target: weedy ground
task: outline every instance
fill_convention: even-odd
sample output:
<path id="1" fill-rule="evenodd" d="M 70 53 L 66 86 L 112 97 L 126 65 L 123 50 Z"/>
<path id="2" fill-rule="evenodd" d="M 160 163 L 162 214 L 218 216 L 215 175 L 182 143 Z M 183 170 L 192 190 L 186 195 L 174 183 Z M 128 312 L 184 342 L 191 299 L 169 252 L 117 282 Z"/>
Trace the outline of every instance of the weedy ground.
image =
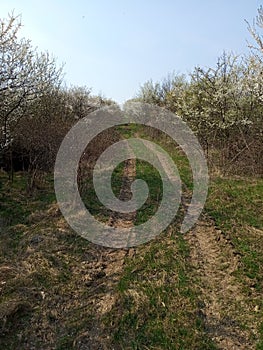
<path id="1" fill-rule="evenodd" d="M 0 175 L 1 188 L 0 197 L 1 232 L 0 237 L 0 349 L 15 349 L 160 349 L 263 349 L 263 214 L 263 180 L 258 178 L 241 178 L 211 176 L 209 193 L 204 212 L 194 229 L 185 235 L 180 234 L 180 224 L 189 203 L 192 189 L 192 178 L 190 166 L 185 156 L 172 141 L 158 134 L 132 126 L 118 129 L 122 137 L 139 136 L 151 139 L 163 146 L 176 162 L 183 184 L 183 202 L 175 219 L 167 229 L 153 241 L 138 247 L 124 250 L 112 249 L 97 246 L 80 237 L 70 228 L 61 214 L 55 199 L 52 176 L 48 174 L 40 190 L 29 196 L 26 192 L 26 175 L 18 172 L 11 184 L 3 171 Z M 136 214 L 134 224 L 139 225 L 155 213 L 162 198 L 162 186 L 159 174 L 149 163 L 136 160 L 136 177 L 146 179 L 151 193 L 144 205 Z M 106 221 L 110 213 L 101 206 L 92 187 L 92 179 L 87 177 L 82 196 L 86 205 L 97 218 Z M 117 196 L 122 186 L 124 163 L 116 168 L 112 178 L 113 190 Z"/>

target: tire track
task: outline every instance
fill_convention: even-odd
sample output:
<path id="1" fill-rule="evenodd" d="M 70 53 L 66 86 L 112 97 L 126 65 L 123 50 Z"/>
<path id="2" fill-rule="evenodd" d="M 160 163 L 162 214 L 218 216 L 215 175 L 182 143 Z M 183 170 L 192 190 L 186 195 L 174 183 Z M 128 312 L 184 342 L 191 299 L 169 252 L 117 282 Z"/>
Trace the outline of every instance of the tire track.
<path id="1" fill-rule="evenodd" d="M 190 263 L 193 267 L 195 272 L 193 278 L 199 281 L 197 288 L 200 293 L 200 303 L 198 313 L 200 317 L 204 322 L 205 330 L 210 337 L 217 345 L 219 349 L 232 350 L 245 350 L 254 348 L 250 340 L 256 334 L 256 327 L 251 326 L 249 330 L 245 330 L 242 325 L 244 314 L 247 318 L 246 321 L 252 326 L 254 320 L 249 320 L 248 315 L 251 315 L 251 311 L 248 306 L 240 284 L 234 276 L 239 264 L 239 260 L 237 255 L 230 243 L 224 236 L 222 232 L 216 229 L 213 223 L 208 217 L 198 221 L 195 227 L 185 235 L 185 239 L 188 243 L 190 248 Z M 160 152 L 157 156 L 164 170 L 171 181 L 176 181 L 169 163 Z M 187 191 L 182 195 L 183 211 L 186 213 L 189 203 Z M 148 148 L 150 151 L 154 151 L 150 144 L 143 142 L 144 146 Z"/>
<path id="2" fill-rule="evenodd" d="M 89 267 L 91 271 L 89 284 L 89 288 L 91 292 L 91 296 L 86 307 L 93 309 L 95 317 L 91 328 L 84 333 L 78 335 L 74 342 L 74 348 L 79 349 L 98 349 L 107 350 L 111 348 L 111 343 L 107 330 L 103 327 L 102 316 L 109 312 L 115 304 L 117 299 L 116 289 L 122 273 L 125 258 L 128 254 L 130 257 L 134 255 L 136 249 L 110 249 L 103 247 L 93 246 L 94 254 L 97 256 L 96 263 L 92 263 Z M 136 176 L 136 159 L 126 159 L 122 179 L 122 183 L 119 195 L 119 199 L 125 201 L 131 199 L 132 194 L 131 189 L 131 185 Z M 127 228 L 133 226 L 136 216 L 136 212 L 128 213 L 123 213 L 113 212 L 110 217 L 107 224 L 113 227 L 118 227 Z"/>
<path id="3" fill-rule="evenodd" d="M 206 332 L 217 345 L 219 349 L 234 350 L 245 350 L 254 348 L 250 340 L 253 336 L 253 329 L 245 330 L 242 325 L 245 316 L 247 321 L 251 312 L 247 304 L 240 284 L 234 276 L 239 264 L 239 260 L 237 255 L 230 243 L 224 236 L 222 232 L 216 228 L 209 218 L 205 218 L 197 223 L 195 228 L 186 234 L 185 238 L 190 247 L 190 262 L 194 269 L 194 279 L 199 281 L 197 289 L 199 289 L 200 295 L 200 303 L 199 316 L 203 319 Z"/>

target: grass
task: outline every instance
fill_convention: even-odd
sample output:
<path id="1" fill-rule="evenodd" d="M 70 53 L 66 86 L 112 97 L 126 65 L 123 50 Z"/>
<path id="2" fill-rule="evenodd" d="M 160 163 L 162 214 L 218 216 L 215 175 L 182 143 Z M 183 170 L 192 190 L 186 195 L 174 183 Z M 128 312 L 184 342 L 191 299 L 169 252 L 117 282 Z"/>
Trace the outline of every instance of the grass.
<path id="1" fill-rule="evenodd" d="M 143 205 L 137 212 L 136 218 L 135 225 L 139 225 L 145 222 L 154 215 L 158 208 L 158 204 L 162 199 L 162 184 L 160 176 L 157 170 L 150 164 L 142 160 L 136 160 L 136 178 L 144 180 L 147 184 L 149 189 L 149 195 L 146 201 Z"/>
<path id="2" fill-rule="evenodd" d="M 40 347 L 44 332 L 55 349 L 73 349 L 73 339 L 92 328 L 91 321 L 96 316 L 91 305 L 86 302 L 96 297 L 97 293 L 106 293 L 105 287 L 95 288 L 95 294 L 86 287 L 84 281 L 89 272 L 82 267 L 83 256 L 90 253 L 90 244 L 72 232 L 56 213 L 51 178 L 42 189 L 29 198 L 24 190 L 26 178 L 21 174 L 16 174 L 14 183 L 8 183 L 6 177 L 2 179 L 2 196 L 4 200 L 1 206 L 0 215 L 4 216 L 9 228 L 1 238 L 2 248 L 2 264 L 9 266 L 12 273 L 6 280 L 1 303 L 9 303 L 17 300 L 28 308 L 25 314 L 13 313 L 18 320 L 12 323 L 18 327 L 11 335 L 11 329 L 4 326 L 4 334 L 0 343 L 3 348 L 16 348 L 20 333 L 22 337 L 21 344 L 26 344 L 29 338 Z M 178 349 L 190 348 L 197 344 L 200 349 L 213 349 L 213 346 L 205 334 L 202 322 L 197 313 L 197 295 L 189 280 L 187 263 L 188 249 L 182 237 L 175 231 L 166 237 L 168 231 L 159 239 L 139 248 L 135 259 L 127 259 L 124 271 L 117 286 L 118 302 L 111 312 L 104 316 L 103 322 L 114 346 L 135 349 L 140 349 L 147 345 L 151 348 Z M 144 206 L 138 213 L 136 224 L 142 223 L 155 213 L 162 195 L 162 186 L 159 174 L 151 165 L 143 161 L 137 161 L 137 178 L 143 178 L 148 184 L 151 194 Z M 96 194 L 92 189 L 92 182 L 88 179 L 83 197 L 89 210 L 95 215 L 106 218 L 108 214 L 98 201 Z M 119 192 L 124 165 L 122 162 L 114 171 L 112 178 L 112 187 L 116 196 Z M 32 329 L 42 328 L 40 334 L 32 338 Z M 128 137 L 139 130 L 133 127 L 124 136 Z M 13 316 L 7 313 L 6 318 L 12 322 Z M 41 239 L 36 243 L 30 243 L 36 237 Z M 15 273 L 15 265 L 20 274 Z M 182 158 L 182 165 L 186 166 Z"/>
<path id="3" fill-rule="evenodd" d="M 1 191 L 2 200 L 0 210 L 0 216 L 4 218 L 5 226 L 1 230 L 0 240 L 1 254 L 0 276 L 1 282 L 0 307 L 0 348 L 7 349 L 15 349 L 27 347 L 30 340 L 39 348 L 43 348 L 43 337 L 46 337 L 60 348 L 66 341 L 67 337 L 63 335 L 52 325 L 56 324 L 59 317 L 55 312 L 62 313 L 62 310 L 70 310 L 85 301 L 86 288 L 82 279 L 81 264 L 83 257 L 90 248 L 89 242 L 74 234 L 62 219 L 54 200 L 55 196 L 51 177 L 47 177 L 42 189 L 31 196 L 27 195 L 25 189 L 26 176 L 21 173 L 16 174 L 13 184 L 9 182 L 5 174 L 1 172 L 1 181 L 3 185 Z M 79 312 L 74 324 L 76 333 L 80 322 L 92 316 L 92 312 Z M 62 328 L 67 333 L 71 332 L 72 320 L 65 320 Z M 69 297 L 73 290 L 76 300 L 73 306 Z M 70 349 L 72 345 L 68 344 L 64 349 Z M 15 214 L 10 216 L 10 210 Z"/>
<path id="4" fill-rule="evenodd" d="M 157 239 L 136 249 L 136 257 L 126 259 L 124 271 L 118 285 L 118 302 L 112 310 L 105 317 L 106 324 L 112 331 L 114 338 L 114 346 L 126 349 L 215 349 L 217 348 L 205 333 L 203 321 L 198 312 L 198 295 L 189 274 L 191 268 L 188 263 L 189 247 L 178 231 L 178 223 L 181 219 L 179 214 L 174 223 Z M 149 188 L 149 197 L 142 207 L 137 212 L 135 226 L 148 220 L 155 213 L 162 198 L 162 182 L 158 171 L 150 164 L 142 160 L 136 159 L 136 178 L 145 180 Z M 192 178 L 189 174 L 189 165 L 184 155 L 176 150 L 174 144 L 164 143 L 167 151 L 173 149 L 171 154 L 177 165 L 181 176 L 187 185 L 189 191 L 192 186 Z M 129 137 L 137 136 L 146 137 L 138 127 L 127 132 Z M 163 146 L 161 137 L 158 141 Z"/>
<path id="5" fill-rule="evenodd" d="M 198 298 L 189 278 L 187 260 L 189 250 L 184 240 L 179 234 L 170 232 L 171 236 L 168 238 L 164 235 L 159 239 L 151 243 L 147 246 L 143 246 L 138 249 L 136 258 L 126 262 L 126 267 L 119 283 L 119 290 L 118 303 L 115 307 L 107 316 L 108 322 L 112 328 L 115 344 L 123 349 L 191 349 L 195 348 L 204 349 L 215 349 L 215 347 L 205 334 L 202 321 L 199 317 L 197 311 Z"/>
<path id="6" fill-rule="evenodd" d="M 94 307 L 101 296 L 108 294 L 107 283 L 112 283 L 107 277 L 95 279 L 91 273 L 97 273 L 98 265 L 102 258 L 101 251 L 71 231 L 59 213 L 55 200 L 52 178 L 47 177 L 42 189 L 30 196 L 25 193 L 26 177 L 21 173 L 16 174 L 14 182 L 10 184 L 5 173 L 0 173 L 1 190 L 0 215 L 7 226 L 2 230 L 0 239 L 1 253 L 0 278 L 5 283 L 1 286 L 0 303 L 0 348 L 7 349 L 26 348 L 29 342 L 39 348 L 43 348 L 44 344 L 58 350 L 67 349 L 74 349 L 73 341 L 83 335 L 92 333 L 98 316 Z M 178 350 L 193 349 L 217 349 L 207 334 L 203 318 L 199 311 L 200 296 L 198 292 L 198 281 L 193 276 L 189 258 L 189 246 L 178 230 L 183 214 L 182 209 L 169 228 L 154 240 L 137 248 L 134 255 L 126 257 L 124 267 L 114 288 L 111 292 L 116 294 L 116 301 L 111 310 L 106 312 L 100 320 L 103 337 L 108 337 L 112 348 L 129 350 L 158 349 Z M 251 178 L 229 178 L 217 176 L 211 178 L 209 191 L 205 211 L 229 240 L 241 260 L 235 275 L 242 285 L 253 315 L 258 325 L 258 339 L 263 338 L 262 302 L 263 274 L 263 218 L 262 214 L 263 180 Z M 145 180 L 148 184 L 150 195 L 145 204 L 138 210 L 135 224 L 138 225 L 146 221 L 155 213 L 162 198 L 162 185 L 159 173 L 148 162 L 136 160 L 136 177 Z M 187 194 L 192 191 L 192 177 L 189 163 L 183 153 L 177 149 L 177 145 L 166 137 L 156 134 L 154 141 L 162 145 L 174 160 L 177 166 Z M 110 213 L 99 202 L 92 185 L 92 178 L 87 178 L 82 195 L 88 209 L 101 220 L 106 221 Z M 132 125 L 118 128 L 123 137 L 133 137 L 138 136 L 152 140 L 149 130 Z M 113 192 L 118 195 L 122 182 L 124 162 L 113 171 L 112 183 Z M 263 342 L 258 340 L 257 350 L 263 349 Z M 257 307 L 259 312 L 253 311 Z"/>
<path id="7" fill-rule="evenodd" d="M 263 229 L 263 217 L 262 213 L 263 203 L 263 179 L 239 179 L 217 178 L 211 182 L 210 191 L 206 205 L 206 210 L 214 219 L 217 226 L 226 232 L 230 238 L 235 248 L 241 255 L 242 265 L 239 270 L 241 276 L 245 274 L 249 278 L 254 280 L 257 288 L 259 289 L 263 287 L 263 272 L 262 268 L 263 258 L 263 246 L 260 240 L 260 233 Z"/>
<path id="8" fill-rule="evenodd" d="M 216 177 L 211 179 L 210 186 L 210 191 L 206 205 L 206 211 L 215 219 L 216 224 L 227 229 L 231 229 L 233 225 L 232 224 L 237 222 L 241 225 L 249 225 L 261 229 L 263 228 L 262 204 L 263 192 L 263 179 L 244 178 L 242 179 Z"/>
<path id="9" fill-rule="evenodd" d="M 21 172 L 16 174 L 13 182 L 10 182 L 6 173 L 2 172 L 0 175 L 0 181 L 2 182 L 2 186 L 0 194 L 1 199 L 0 206 L 1 217 L 8 224 L 14 225 L 18 223 L 25 223 L 25 220 L 29 214 L 38 210 L 45 210 L 51 203 L 55 201 L 55 194 L 53 190 L 53 180 L 52 176 L 48 175 L 43 185 L 43 189 L 39 190 L 30 196 L 26 192 L 26 186 L 27 178 L 26 174 Z"/>
<path id="10" fill-rule="evenodd" d="M 149 197 L 143 206 L 138 210 L 135 225 L 138 225 L 148 220 L 157 211 L 159 203 L 162 199 L 162 183 L 161 178 L 157 170 L 150 164 L 142 160 L 136 159 L 136 178 L 145 180 L 149 188 Z M 162 147 L 171 157 L 178 168 L 179 173 L 185 189 L 191 192 L 193 185 L 193 181 L 189 163 L 186 157 L 182 151 L 178 151 L 177 144 L 164 135 L 159 135 L 154 141 Z M 88 176 L 85 180 L 82 193 L 82 198 L 86 206 L 92 214 L 100 220 L 106 222 L 109 216 L 112 212 L 103 207 L 98 198 L 94 189 L 92 178 Z M 140 137 L 142 138 L 151 140 L 151 136 L 150 136 L 147 128 L 143 128 L 135 124 L 132 124 L 128 126 L 118 126 L 118 132 L 122 138 Z M 120 191 L 124 167 L 124 161 L 114 169 L 111 181 L 113 192 L 117 198 Z"/>
<path id="11" fill-rule="evenodd" d="M 106 208 L 102 205 L 97 196 L 93 184 L 93 180 L 91 176 L 84 180 L 84 185 L 82 186 L 83 190 L 82 189 L 81 196 L 83 201 L 86 207 L 90 212 L 93 216 L 102 221 L 106 222 L 112 212 Z M 117 197 L 119 193 L 122 184 L 122 180 L 123 172 L 125 164 L 126 163 L 122 162 L 115 168 L 112 175 L 111 184 L 113 193 Z"/>
<path id="12" fill-rule="evenodd" d="M 192 190 L 193 188 L 193 182 L 190 165 L 188 160 L 186 156 L 175 141 L 171 139 L 168 135 L 157 133 L 152 134 L 151 129 L 147 128 L 143 128 L 141 127 L 137 133 L 142 138 L 153 142 L 162 147 L 169 155 L 172 158 L 178 169 L 182 183 L 186 186 L 187 189 Z"/>
<path id="13" fill-rule="evenodd" d="M 263 320 L 262 314 L 263 304 L 262 300 L 263 280 L 263 217 L 262 213 L 263 207 L 263 179 L 255 178 L 238 178 L 216 177 L 211 179 L 210 185 L 210 189 L 205 209 L 214 220 L 217 227 L 223 231 L 225 235 L 230 241 L 234 249 L 240 258 L 240 263 L 235 275 L 239 281 L 243 286 L 243 290 L 247 297 L 247 302 L 251 305 L 251 309 L 259 308 L 260 312 L 254 312 L 254 318 L 259 325 Z M 258 344 L 257 349 L 262 349 L 262 339 Z M 262 326 L 259 331 L 259 337 L 262 337 Z"/>

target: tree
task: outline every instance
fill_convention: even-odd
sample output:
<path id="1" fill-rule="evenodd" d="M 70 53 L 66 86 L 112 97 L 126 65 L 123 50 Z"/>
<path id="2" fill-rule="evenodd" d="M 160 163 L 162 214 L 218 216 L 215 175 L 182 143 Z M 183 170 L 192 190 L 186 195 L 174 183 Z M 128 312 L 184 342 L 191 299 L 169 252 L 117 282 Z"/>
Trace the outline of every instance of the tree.
<path id="1" fill-rule="evenodd" d="M 0 19 L 0 155 L 10 149 L 15 136 L 15 129 L 25 114 L 25 112 L 32 101 L 36 100 L 61 84 L 62 68 L 57 69 L 55 59 L 51 57 L 48 53 L 38 53 L 32 46 L 30 41 L 23 38 L 19 40 L 18 35 L 21 25 L 20 17 L 12 14 L 5 19 Z"/>
<path id="2" fill-rule="evenodd" d="M 246 22 L 248 26 L 248 29 L 257 46 L 252 45 L 250 44 L 249 46 L 255 54 L 259 52 L 262 56 L 263 52 L 263 40 L 262 36 L 258 33 L 257 27 L 261 29 L 263 29 L 263 6 L 260 6 L 258 9 L 258 14 L 254 20 L 252 26 L 247 20 Z"/>
<path id="3" fill-rule="evenodd" d="M 167 74 L 169 75 L 161 81 L 155 83 L 151 80 L 147 81 L 140 89 L 135 99 L 148 103 L 153 104 L 159 105 L 157 106 L 165 107 L 173 111 L 173 112 L 177 112 L 177 108 L 179 107 L 178 101 L 180 98 L 183 91 L 187 85 L 187 83 L 184 75 Z"/>
<path id="4" fill-rule="evenodd" d="M 261 59 L 258 55 L 240 56 L 224 53 L 219 57 L 215 67 L 204 68 L 196 67 L 190 75 L 190 82 L 183 76 L 175 76 L 159 83 L 148 82 L 142 87 L 138 96 L 143 101 L 165 107 L 178 115 L 185 120 L 198 137 L 205 149 L 207 155 L 213 166 L 218 167 L 227 171 L 231 168 L 241 171 L 256 172 L 262 171 L 261 161 L 262 153 L 262 124 L 263 108 L 262 104 L 263 98 L 263 68 Z"/>
<path id="5" fill-rule="evenodd" d="M 262 123 L 262 87 L 260 73 L 262 68 L 262 64 L 255 56 L 240 57 L 225 53 L 219 58 L 215 68 L 203 68 L 197 67 L 191 75 L 191 82 L 188 89 L 185 94 L 182 117 L 188 122 L 191 127 L 197 134 L 202 144 L 206 147 L 207 153 L 217 154 L 217 166 L 227 169 L 235 164 L 242 159 L 246 159 L 246 164 L 242 163 L 244 170 L 248 164 L 255 170 L 258 162 L 260 131 Z"/>
<path id="6" fill-rule="evenodd" d="M 17 168 L 21 167 L 27 170 L 28 179 L 27 184 L 27 192 L 30 193 L 40 186 L 43 175 L 48 172 L 53 171 L 57 152 L 62 141 L 69 129 L 81 118 L 85 117 L 91 112 L 105 104 L 111 103 L 99 97 L 90 95 L 90 89 L 83 87 L 73 87 L 69 89 L 60 87 L 49 92 L 31 101 L 21 121 L 16 128 L 12 145 L 14 158 L 14 164 Z M 98 148 L 98 142 L 93 144 L 93 151 L 97 152 Z M 105 138 L 100 141 L 102 143 L 106 142 Z M 84 163 L 88 162 L 87 156 Z"/>

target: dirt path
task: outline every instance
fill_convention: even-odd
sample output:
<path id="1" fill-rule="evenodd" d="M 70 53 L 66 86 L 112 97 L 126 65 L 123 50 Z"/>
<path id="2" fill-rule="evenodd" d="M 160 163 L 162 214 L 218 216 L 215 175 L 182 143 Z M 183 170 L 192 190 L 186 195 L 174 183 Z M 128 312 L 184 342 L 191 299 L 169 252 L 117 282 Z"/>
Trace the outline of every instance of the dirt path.
<path id="1" fill-rule="evenodd" d="M 238 267 L 239 261 L 238 257 L 230 243 L 224 236 L 222 232 L 216 229 L 210 219 L 206 217 L 205 221 L 199 221 L 194 229 L 186 234 L 185 238 L 191 247 L 190 260 L 195 270 L 195 277 L 199 280 L 198 284 L 200 291 L 200 314 L 204 321 L 205 327 L 207 332 L 220 349 L 232 350 L 243 349 L 253 349 L 253 344 L 249 341 L 252 331 L 242 329 L 241 323 L 247 320 L 248 315 L 251 314 L 246 303 L 245 298 L 242 292 L 242 288 L 233 274 Z"/>
<path id="2" fill-rule="evenodd" d="M 89 288 L 91 289 L 93 297 L 89 301 L 91 306 L 94 311 L 95 318 L 90 329 L 76 338 L 74 342 L 74 348 L 81 349 L 98 349 L 108 350 L 111 346 L 107 330 L 103 329 L 102 316 L 109 312 L 117 301 L 116 288 L 121 276 L 123 270 L 124 260 L 127 255 L 132 256 L 134 253 L 134 249 L 110 249 L 102 247 L 94 246 L 94 253 L 96 256 L 96 263 L 91 263 L 89 268 L 92 273 L 89 283 Z M 132 194 L 130 190 L 131 188 L 131 184 L 134 180 L 136 175 L 136 159 L 128 159 L 125 163 L 122 180 L 122 184 L 119 196 L 119 199 L 124 200 L 129 200 Z M 126 214 L 114 212 L 110 217 L 107 224 L 113 227 L 123 227 L 127 228 L 133 226 L 133 223 L 136 217 L 136 212 Z"/>
<path id="3" fill-rule="evenodd" d="M 130 200 L 132 195 L 131 190 L 130 192 L 132 182 L 134 181 L 136 174 L 136 159 L 132 158 L 134 159 L 130 159 L 126 160 L 122 179 L 122 184 L 119 196 L 119 199 L 125 201 Z M 122 227 L 127 228 L 132 226 L 136 216 L 136 212 L 128 213 L 118 213 L 116 212 L 109 218 L 108 225 L 114 227 Z"/>

